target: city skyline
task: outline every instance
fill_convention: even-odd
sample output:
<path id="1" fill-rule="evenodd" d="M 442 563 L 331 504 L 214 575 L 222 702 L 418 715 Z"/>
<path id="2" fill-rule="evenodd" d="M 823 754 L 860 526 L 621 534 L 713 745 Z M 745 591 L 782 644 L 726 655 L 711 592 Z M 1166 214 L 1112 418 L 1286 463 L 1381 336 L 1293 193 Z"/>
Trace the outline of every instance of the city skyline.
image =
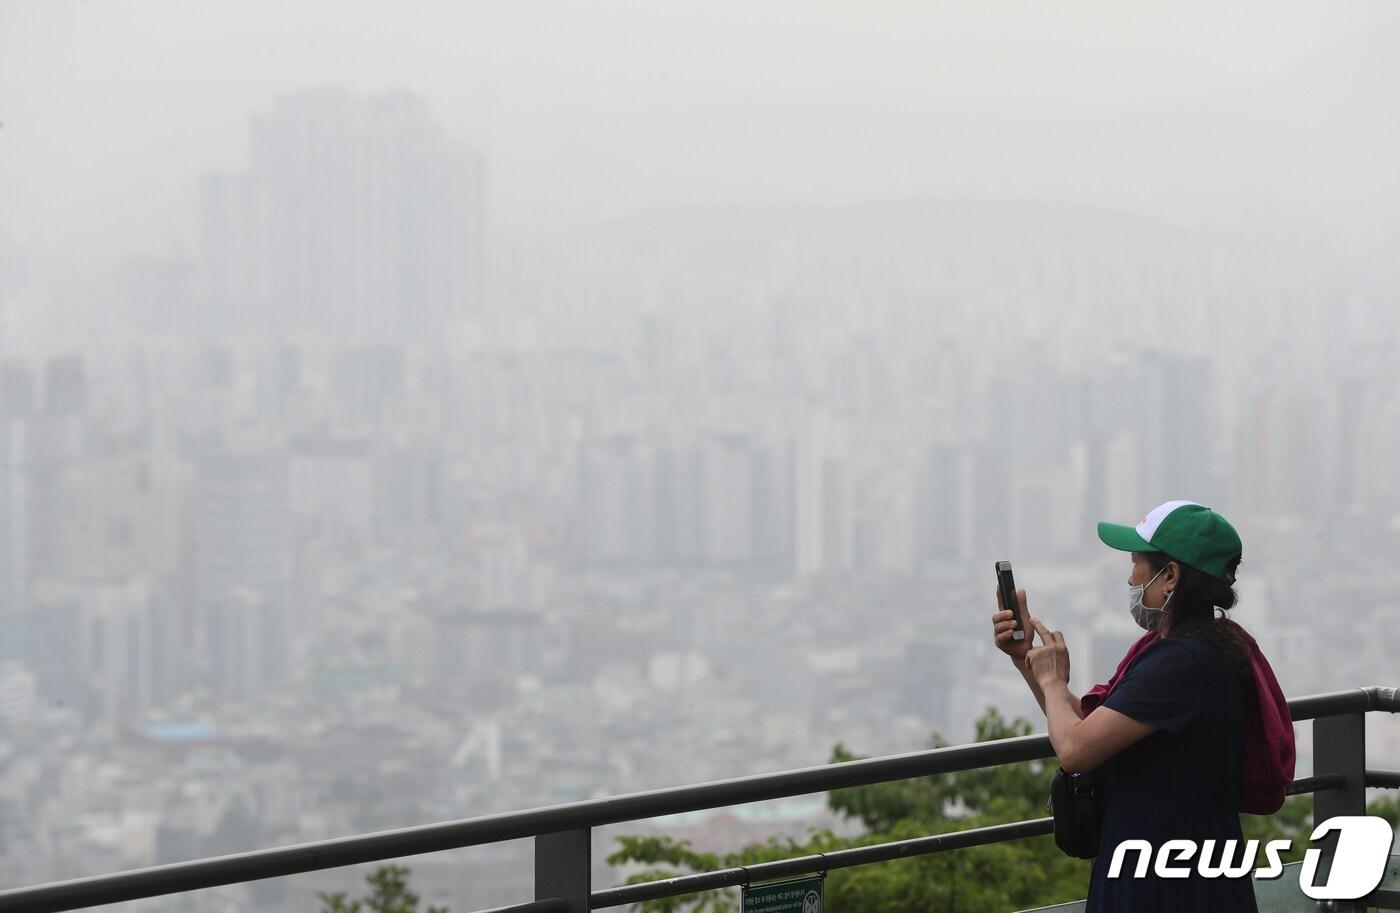
<path id="1" fill-rule="evenodd" d="M 1149 6 L 1140 21 L 1105 4 L 1029 11 L 1012 25 L 977 5 L 668 10 L 555 8 L 547 36 L 513 10 L 418 4 L 401 16 L 354 4 L 335 14 L 316 1 L 286 14 L 144 3 L 0 6 L 0 620 L 0 884 L 15 885 L 826 762 L 837 743 L 866 756 L 967 741 L 986 707 L 1043 728 L 1036 702 L 990 640 L 994 560 L 1011 559 L 1036 615 L 1067 635 L 1076 693 L 1107 679 L 1139 631 L 1123 604 L 1129 563 L 1095 539 L 1095 520 L 1128 522 L 1168 499 L 1200 500 L 1230 517 L 1245 541 L 1234 617 L 1255 635 L 1289 696 L 1388 682 L 1394 663 L 1383 637 L 1397 611 L 1388 556 L 1400 543 L 1400 269 L 1388 249 L 1400 216 L 1395 119 L 1379 116 L 1400 73 L 1387 47 L 1400 22 L 1388 4 L 1359 3 L 1338 14 L 1254 4 L 1226 13 Z M 596 884 L 625 879 L 598 851 L 621 832 L 746 842 L 820 826 L 853 828 L 819 802 L 792 801 L 595 832 Z M 533 888 L 529 846 L 420 857 L 425 899 L 465 911 L 517 901 Z M 352 868 L 172 901 L 171 908 L 300 910 L 363 876 Z M 1375 718 L 1366 730 L 1375 758 L 1400 758 L 1400 726 Z M 1312 770 L 1307 724 L 1299 724 L 1299 777 Z M 172 39 L 135 35 L 157 17 Z"/>

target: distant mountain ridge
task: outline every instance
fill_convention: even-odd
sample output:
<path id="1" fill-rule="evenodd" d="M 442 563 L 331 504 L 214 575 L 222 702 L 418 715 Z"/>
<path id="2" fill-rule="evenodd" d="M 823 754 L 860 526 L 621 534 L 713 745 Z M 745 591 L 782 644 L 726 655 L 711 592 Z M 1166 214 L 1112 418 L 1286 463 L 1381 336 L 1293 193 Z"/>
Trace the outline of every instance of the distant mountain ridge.
<path id="1" fill-rule="evenodd" d="M 756 241 L 792 237 L 895 234 L 907 237 L 944 237 L 950 239 L 998 239 L 1010 241 L 1101 240 L 1165 241 L 1183 237 L 1181 230 L 1165 223 L 1134 214 L 1093 207 L 1041 201 L 1010 201 L 963 198 L 911 198 L 826 206 L 775 203 L 704 207 L 668 207 L 609 222 L 607 231 L 628 240 L 664 237 L 677 240 L 725 235 L 736 240 Z"/>

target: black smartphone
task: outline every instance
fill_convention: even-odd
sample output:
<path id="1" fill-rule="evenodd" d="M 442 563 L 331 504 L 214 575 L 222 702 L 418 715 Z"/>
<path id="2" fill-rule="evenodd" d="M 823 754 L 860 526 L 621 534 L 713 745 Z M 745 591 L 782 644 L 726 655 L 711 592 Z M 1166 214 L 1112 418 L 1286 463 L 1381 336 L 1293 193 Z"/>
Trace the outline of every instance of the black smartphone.
<path id="1" fill-rule="evenodd" d="M 1016 589 L 1010 561 L 1003 560 L 996 562 L 996 571 L 1003 609 L 1011 609 L 1019 627 L 1012 632 L 1012 640 L 1019 641 L 1026 639 L 1026 634 L 1030 629 L 1029 623 L 1015 595 Z"/>

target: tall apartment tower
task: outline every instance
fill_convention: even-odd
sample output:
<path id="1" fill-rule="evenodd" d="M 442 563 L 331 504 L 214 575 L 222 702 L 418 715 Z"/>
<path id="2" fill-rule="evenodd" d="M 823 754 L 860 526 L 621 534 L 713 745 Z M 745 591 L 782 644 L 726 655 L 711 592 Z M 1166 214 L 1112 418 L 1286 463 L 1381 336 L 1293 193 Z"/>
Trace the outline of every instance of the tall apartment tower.
<path id="1" fill-rule="evenodd" d="M 200 195 L 202 250 L 206 280 L 204 331 L 268 335 L 318 335 L 342 342 L 439 342 L 455 321 L 479 313 L 484 299 L 485 215 L 483 163 L 476 153 L 448 139 L 418 96 L 401 92 L 360 97 L 342 90 L 316 90 L 281 97 L 270 110 L 251 119 L 249 169 L 245 174 L 205 176 Z"/>
<path id="2" fill-rule="evenodd" d="M 26 535 L 29 504 L 28 491 L 22 470 L 26 449 L 26 424 L 21 418 L 0 416 L 0 619 L 10 619 L 22 614 L 27 604 L 28 563 L 26 559 Z"/>
<path id="3" fill-rule="evenodd" d="M 195 592 L 199 627 L 212 684 L 230 696 L 243 697 L 280 682 L 285 671 L 287 637 L 292 629 L 287 615 L 290 584 L 291 531 L 286 454 L 243 446 L 219 446 L 211 447 L 199 456 L 194 510 Z"/>
<path id="4" fill-rule="evenodd" d="M 798 577 L 847 571 L 854 565 L 855 551 L 852 494 L 851 428 L 845 418 L 822 412 L 807 416 L 797 440 L 794 464 L 794 570 Z"/>

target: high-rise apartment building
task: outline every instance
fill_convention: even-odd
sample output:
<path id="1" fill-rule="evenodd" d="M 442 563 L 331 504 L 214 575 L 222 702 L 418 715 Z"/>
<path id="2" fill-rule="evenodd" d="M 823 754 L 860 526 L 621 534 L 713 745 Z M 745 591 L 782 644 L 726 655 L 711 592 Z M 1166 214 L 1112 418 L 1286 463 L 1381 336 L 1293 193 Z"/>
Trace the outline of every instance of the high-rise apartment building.
<path id="1" fill-rule="evenodd" d="M 23 611 L 26 604 L 28 575 L 26 555 L 26 520 L 29 500 L 22 470 L 25 451 L 25 422 L 18 418 L 0 417 L 0 618 L 13 618 Z"/>
<path id="2" fill-rule="evenodd" d="M 231 694 L 240 696 L 278 682 L 285 670 L 285 645 L 288 632 L 287 600 L 290 583 L 291 526 L 288 462 L 283 453 L 249 447 L 211 449 L 200 456 L 194 503 L 195 596 L 209 669 L 216 685 Z"/>
<path id="3" fill-rule="evenodd" d="M 29 450 L 30 422 L 37 407 L 36 381 L 32 367 L 21 359 L 7 359 L 0 363 L 0 618 L 14 618 L 22 613 L 26 605 L 29 576 L 27 554 L 27 529 L 31 498 L 24 468 Z"/>
<path id="4" fill-rule="evenodd" d="M 854 565 L 855 541 L 852 510 L 853 492 L 850 427 L 849 420 L 825 413 L 814 413 L 807 421 L 797 443 L 794 477 L 794 568 L 799 577 L 848 570 Z"/>
<path id="5" fill-rule="evenodd" d="M 479 155 L 447 138 L 419 97 L 401 92 L 361 97 L 342 90 L 319 90 L 282 96 L 269 112 L 254 116 L 250 131 L 250 164 L 246 174 L 206 176 L 201 188 L 201 225 L 207 331 L 266 335 L 317 335 L 344 342 L 440 341 L 453 324 L 480 311 L 484 297 L 485 213 L 483 165 Z"/>

